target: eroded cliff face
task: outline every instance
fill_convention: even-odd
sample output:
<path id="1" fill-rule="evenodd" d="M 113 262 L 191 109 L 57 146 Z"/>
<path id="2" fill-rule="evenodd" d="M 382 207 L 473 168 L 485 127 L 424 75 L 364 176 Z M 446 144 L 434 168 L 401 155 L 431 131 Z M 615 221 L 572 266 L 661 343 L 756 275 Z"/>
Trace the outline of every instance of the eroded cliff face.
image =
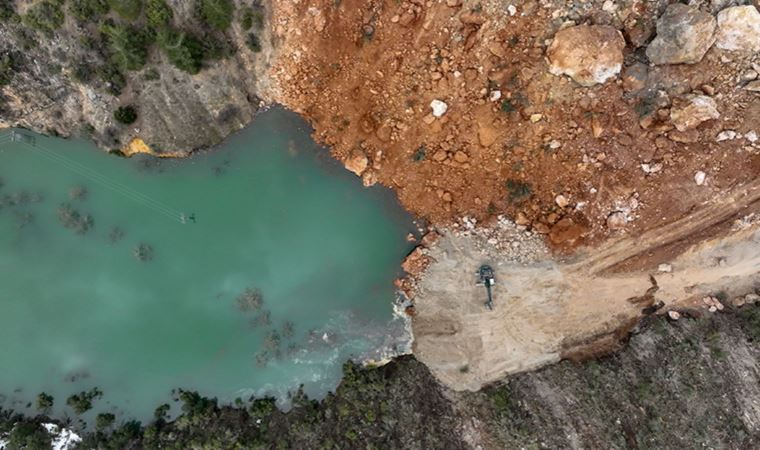
<path id="1" fill-rule="evenodd" d="M 30 26 L 24 17 L 36 2 L 7 2 L 16 11 L 0 23 L 0 54 L 5 58 L 4 83 L 0 83 L 0 127 L 19 126 L 43 133 L 65 136 L 91 136 L 99 146 L 108 149 L 123 149 L 137 137 L 158 154 L 183 154 L 217 144 L 230 134 L 250 123 L 256 113 L 270 97 L 266 72 L 274 53 L 266 21 L 269 7 L 265 4 L 250 6 L 251 2 L 235 1 L 231 23 L 224 31 L 204 25 L 198 11 L 200 2 L 168 0 L 172 15 L 169 26 L 196 39 L 210 55 L 204 58 L 199 72 L 194 74 L 179 69 L 171 63 L 165 51 L 157 44 L 148 45 L 144 65 L 137 70 L 123 69 L 114 74 L 114 53 L 102 31 L 103 23 L 127 24 L 135 29 L 156 34 L 146 22 L 148 2 L 143 5 L 143 11 L 136 19 L 126 20 L 112 10 L 92 21 L 81 21 L 70 12 L 72 2 L 64 3 L 60 9 L 65 16 L 61 26 L 53 30 L 40 30 Z M 137 120 L 130 124 L 122 124 L 114 119 L 117 108 L 131 104 L 137 111 Z M 246 27 L 242 17 L 248 11 L 255 11 L 257 24 Z M 253 50 L 247 41 L 254 32 L 259 45 Z"/>

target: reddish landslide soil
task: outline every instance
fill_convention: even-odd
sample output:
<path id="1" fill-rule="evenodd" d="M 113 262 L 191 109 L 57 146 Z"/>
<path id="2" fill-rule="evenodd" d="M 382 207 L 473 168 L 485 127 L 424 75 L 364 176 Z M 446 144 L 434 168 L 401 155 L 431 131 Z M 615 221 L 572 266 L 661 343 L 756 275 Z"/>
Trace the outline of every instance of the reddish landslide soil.
<path id="1" fill-rule="evenodd" d="M 516 15 L 510 16 L 505 2 L 462 2 L 454 0 L 433 2 L 331 0 L 295 2 L 275 0 L 273 28 L 282 56 L 273 71 L 283 104 L 305 115 L 315 128 L 315 136 L 369 184 L 377 182 L 395 189 L 404 207 L 435 224 L 446 224 L 463 215 L 482 221 L 503 213 L 545 235 L 558 250 L 596 243 L 611 235 L 634 234 L 686 217 L 702 203 L 755 178 L 760 171 L 760 151 L 744 138 L 716 143 L 715 137 L 723 130 L 760 133 L 760 96 L 743 88 L 738 76 L 750 68 L 751 60 L 713 47 L 698 65 L 647 66 L 644 53 L 655 19 L 667 4 L 620 2 L 616 13 L 604 12 L 601 2 L 591 1 L 569 10 L 564 3 L 515 1 Z M 625 61 L 621 75 L 607 83 L 588 88 L 549 73 L 544 51 L 557 30 L 567 22 L 612 25 L 626 36 Z M 679 136 L 668 119 L 670 107 L 688 93 L 709 95 L 716 101 L 721 118 L 705 122 L 685 136 Z M 607 225 L 608 215 L 620 210 L 629 222 L 613 231 Z M 446 102 L 449 110 L 440 118 L 432 117 L 430 103 L 434 98 Z M 707 174 L 705 185 L 697 186 L 693 175 L 700 170 Z M 663 166 L 657 173 L 646 174 L 640 165 Z M 644 76 L 626 76 L 637 62 Z M 492 91 L 500 91 L 501 99 L 492 102 Z"/>

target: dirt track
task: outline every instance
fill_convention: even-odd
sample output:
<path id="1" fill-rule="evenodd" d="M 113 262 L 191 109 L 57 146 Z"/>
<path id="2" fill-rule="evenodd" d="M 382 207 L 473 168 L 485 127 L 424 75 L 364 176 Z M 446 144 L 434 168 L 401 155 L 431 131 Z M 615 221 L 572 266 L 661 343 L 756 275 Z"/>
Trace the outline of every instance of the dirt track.
<path id="1" fill-rule="evenodd" d="M 760 229 L 756 226 L 704 242 L 674 257 L 678 242 L 694 242 L 693 236 L 730 224 L 737 213 L 757 210 L 760 193 L 757 183 L 753 183 L 679 221 L 641 235 L 613 242 L 586 256 L 563 263 L 546 260 L 528 264 L 510 263 L 505 255 L 485 254 L 473 236 L 447 234 L 428 252 L 433 261 L 419 285 L 413 327 L 415 338 L 414 352 L 443 383 L 457 390 L 476 390 L 511 373 L 534 369 L 562 358 L 613 349 L 642 316 L 645 309 L 658 302 L 665 303 L 660 311 L 695 308 L 707 313 L 702 297 L 721 292 L 729 298 L 749 292 L 760 284 Z M 494 292 L 496 306 L 493 312 L 484 309 L 484 289 L 475 285 L 474 270 L 482 263 L 490 263 L 496 269 L 498 282 Z M 673 270 L 669 273 L 658 272 L 655 260 L 647 258 L 655 266 L 613 272 L 609 270 L 640 255 L 653 255 L 660 251 L 660 261 L 668 260 Z M 669 256 L 662 249 L 670 249 Z"/>

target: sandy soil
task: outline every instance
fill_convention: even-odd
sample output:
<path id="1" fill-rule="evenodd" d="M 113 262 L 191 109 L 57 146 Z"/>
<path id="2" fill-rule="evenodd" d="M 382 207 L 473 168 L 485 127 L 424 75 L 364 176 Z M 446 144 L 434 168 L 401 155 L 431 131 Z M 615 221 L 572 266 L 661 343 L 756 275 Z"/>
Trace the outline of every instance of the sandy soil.
<path id="1" fill-rule="evenodd" d="M 692 310 L 691 314 L 708 311 L 703 297 L 713 295 L 734 297 L 751 291 L 760 284 L 760 230 L 756 225 L 723 237 L 701 243 L 672 260 L 665 273 L 656 269 L 609 273 L 608 269 L 631 257 L 630 248 L 645 254 L 661 245 L 667 230 L 654 231 L 648 240 L 629 239 L 611 244 L 598 252 L 605 257 L 582 256 L 561 264 L 551 259 L 527 263 L 515 262 L 503 253 L 497 254 L 479 249 L 478 237 L 462 233 L 448 233 L 426 253 L 432 262 L 418 285 L 413 329 L 415 337 L 414 352 L 442 382 L 455 389 L 476 390 L 509 374 L 537 368 L 564 358 L 583 358 L 616 349 L 620 342 L 642 317 L 656 312 Z M 495 309 L 491 312 L 484 307 L 485 289 L 475 285 L 477 278 L 474 272 L 481 264 L 490 264 L 496 270 Z M 679 224 L 682 229 L 693 227 L 689 220 Z"/>

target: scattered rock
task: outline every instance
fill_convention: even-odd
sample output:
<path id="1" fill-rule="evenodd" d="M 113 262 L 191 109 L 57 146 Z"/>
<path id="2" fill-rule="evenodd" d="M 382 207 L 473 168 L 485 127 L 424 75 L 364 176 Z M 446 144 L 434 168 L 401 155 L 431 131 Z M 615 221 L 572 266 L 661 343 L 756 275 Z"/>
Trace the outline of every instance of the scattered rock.
<path id="1" fill-rule="evenodd" d="M 430 262 L 430 257 L 425 254 L 422 247 L 417 247 L 403 260 L 401 267 L 407 273 L 415 277 L 422 274 L 429 264 Z"/>
<path id="2" fill-rule="evenodd" d="M 655 38 L 646 49 L 646 54 L 650 61 L 656 65 L 671 64 L 693 64 L 699 62 L 715 41 L 716 20 L 711 14 L 701 11 L 694 7 L 679 3 L 674 3 L 669 5 L 657 22 L 657 34 Z"/>
<path id="3" fill-rule="evenodd" d="M 432 115 L 435 117 L 442 117 L 447 111 L 448 105 L 444 102 L 435 98 L 430 104 L 432 111 Z"/>
<path id="4" fill-rule="evenodd" d="M 694 178 L 695 181 L 698 186 L 702 186 L 706 180 L 706 176 L 705 172 L 701 171 L 699 171 L 695 173 Z"/>
<path id="5" fill-rule="evenodd" d="M 530 120 L 532 123 L 536 123 L 540 121 L 543 117 L 543 115 L 539 113 L 535 113 L 530 115 Z"/>
<path id="6" fill-rule="evenodd" d="M 623 87 L 626 91 L 639 91 L 645 87 L 648 76 L 648 67 L 642 63 L 635 63 L 626 68 L 622 75 Z"/>
<path id="7" fill-rule="evenodd" d="M 684 131 L 695 128 L 704 121 L 718 119 L 720 116 L 715 101 L 710 97 L 701 95 L 691 97 L 686 105 L 678 108 L 672 108 L 670 112 L 670 119 L 678 131 Z"/>
<path id="8" fill-rule="evenodd" d="M 555 75 L 568 75 L 575 81 L 584 86 L 590 86 L 604 82 L 620 73 L 623 61 L 623 55 L 622 51 L 625 47 L 625 41 L 622 35 L 617 29 L 607 26 L 597 26 L 580 25 L 563 29 L 556 33 L 553 41 L 547 50 L 547 54 L 550 64 L 550 72 Z"/>
<path id="9" fill-rule="evenodd" d="M 429 248 L 430 247 L 440 238 L 440 234 L 435 231 L 430 231 L 423 236 L 421 240 L 421 244 L 425 247 Z"/>
<path id="10" fill-rule="evenodd" d="M 737 137 L 737 133 L 735 131 L 731 130 L 724 130 L 719 133 L 716 137 L 716 142 L 720 142 L 728 140 L 732 140 L 736 138 Z"/>
<path id="11" fill-rule="evenodd" d="M 627 218 L 625 214 L 621 211 L 616 211 L 608 215 L 606 222 L 607 226 L 610 230 L 617 230 L 625 228 L 627 224 Z"/>
<path id="12" fill-rule="evenodd" d="M 570 244 L 574 243 L 577 239 L 581 238 L 586 231 L 586 228 L 576 223 L 570 218 L 563 218 L 554 225 L 551 229 L 549 235 L 550 240 L 555 244 L 559 244 L 566 243 Z"/>
<path id="13" fill-rule="evenodd" d="M 461 151 L 457 151 L 454 155 L 454 160 L 459 163 L 465 163 L 469 160 L 469 156 L 464 152 L 460 150 Z"/>
<path id="14" fill-rule="evenodd" d="M 760 295 L 754 294 L 755 293 L 751 293 L 746 295 L 745 294 L 744 300 L 746 304 L 754 304 L 760 302 Z"/>
<path id="15" fill-rule="evenodd" d="M 678 311 L 673 310 L 669 310 L 667 314 L 669 319 L 676 321 L 680 319 L 681 315 Z"/>
<path id="16" fill-rule="evenodd" d="M 560 194 L 555 197 L 555 202 L 560 208 L 564 208 L 568 206 L 569 205 L 569 201 L 564 195 Z"/>
<path id="17" fill-rule="evenodd" d="M 658 269 L 659 272 L 666 273 L 671 273 L 672 271 L 672 265 L 665 263 L 661 263 L 663 264 L 659 264 Z"/>
<path id="18" fill-rule="evenodd" d="M 481 146 L 485 147 L 489 147 L 494 144 L 498 138 L 499 134 L 499 130 L 493 126 L 487 123 L 482 122 L 478 124 L 478 139 Z"/>
<path id="19" fill-rule="evenodd" d="M 760 80 L 755 80 L 757 81 L 752 81 L 747 84 L 744 88 L 746 90 L 754 92 L 760 92 Z"/>
<path id="20" fill-rule="evenodd" d="M 350 156 L 344 161 L 344 165 L 346 169 L 354 173 L 358 176 L 361 176 L 363 172 L 367 169 L 369 163 L 368 158 L 362 152 L 357 152 Z"/>
<path id="21" fill-rule="evenodd" d="M 751 69 L 741 74 L 741 81 L 752 81 L 758 78 L 758 72 L 753 69 Z"/>
<path id="22" fill-rule="evenodd" d="M 698 142 L 700 138 L 700 134 L 698 130 L 694 129 L 689 129 L 691 130 L 681 131 L 675 130 L 668 133 L 668 138 L 675 142 L 684 143 L 693 143 Z"/>
<path id="23" fill-rule="evenodd" d="M 745 5 L 726 8 L 718 13 L 717 20 L 716 47 L 726 50 L 748 52 L 755 52 L 760 51 L 760 13 L 753 5 Z"/>

